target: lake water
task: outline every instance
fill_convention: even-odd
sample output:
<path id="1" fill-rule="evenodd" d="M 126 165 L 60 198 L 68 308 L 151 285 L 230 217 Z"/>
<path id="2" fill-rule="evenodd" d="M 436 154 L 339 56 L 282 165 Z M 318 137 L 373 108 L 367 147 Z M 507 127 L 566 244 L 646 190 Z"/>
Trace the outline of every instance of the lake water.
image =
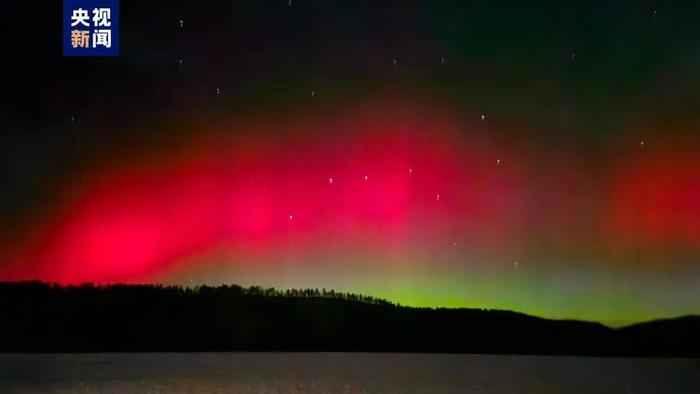
<path id="1" fill-rule="evenodd" d="M 321 353 L 154 353 L 120 354 L 107 353 L 103 354 L 0 354 L 0 393 L 237 393 L 700 393 L 700 359 L 644 359 L 528 356 L 419 354 Z"/>

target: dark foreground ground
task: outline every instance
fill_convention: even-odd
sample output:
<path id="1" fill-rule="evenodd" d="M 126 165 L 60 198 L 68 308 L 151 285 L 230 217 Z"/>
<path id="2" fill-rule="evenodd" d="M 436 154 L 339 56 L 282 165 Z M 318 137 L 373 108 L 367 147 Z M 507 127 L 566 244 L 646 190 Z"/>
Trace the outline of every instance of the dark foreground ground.
<path id="1" fill-rule="evenodd" d="M 612 329 L 596 323 L 548 320 L 511 312 L 468 309 L 424 309 L 401 307 L 369 297 L 308 289 L 282 292 L 258 288 L 243 289 L 237 286 L 183 288 L 147 286 L 66 287 L 31 282 L 27 283 L 0 283 L 0 352 L 111 352 L 216 351 L 300 351 L 527 354 L 612 356 L 700 357 L 700 317 L 690 317 L 640 324 L 619 329 Z"/>
<path id="2" fill-rule="evenodd" d="M 98 353 L 89 354 L 0 354 L 0 393 L 222 393 L 442 393 L 535 393 L 539 394 L 558 393 L 700 393 L 700 359 L 600 358 L 582 357 L 383 353 Z"/>

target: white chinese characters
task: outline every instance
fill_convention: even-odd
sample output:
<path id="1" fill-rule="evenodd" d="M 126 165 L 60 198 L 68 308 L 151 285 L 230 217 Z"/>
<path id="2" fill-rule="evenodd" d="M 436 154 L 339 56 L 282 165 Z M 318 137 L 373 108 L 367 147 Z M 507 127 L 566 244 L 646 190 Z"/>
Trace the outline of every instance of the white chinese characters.
<path id="1" fill-rule="evenodd" d="M 107 29 L 98 29 L 93 32 L 93 49 L 99 46 L 103 46 L 107 48 L 111 48 L 111 30 Z"/>
<path id="2" fill-rule="evenodd" d="M 71 27 L 76 27 L 70 33 L 70 43 L 73 48 L 96 48 L 101 47 L 108 48 L 112 48 L 111 12 L 111 8 L 94 8 L 92 11 L 92 20 L 87 9 L 79 8 L 72 11 L 71 20 Z M 90 27 L 96 28 L 90 31 Z M 92 21 L 92 27 L 89 23 Z"/>
<path id="3" fill-rule="evenodd" d="M 78 10 L 73 10 L 71 18 L 71 26 L 75 26 L 79 24 L 83 25 L 84 26 L 89 27 L 89 18 L 88 11 L 81 8 L 76 9 Z"/>
<path id="4" fill-rule="evenodd" d="M 96 27 L 111 27 L 111 8 L 94 8 L 93 11 L 93 25 Z"/>

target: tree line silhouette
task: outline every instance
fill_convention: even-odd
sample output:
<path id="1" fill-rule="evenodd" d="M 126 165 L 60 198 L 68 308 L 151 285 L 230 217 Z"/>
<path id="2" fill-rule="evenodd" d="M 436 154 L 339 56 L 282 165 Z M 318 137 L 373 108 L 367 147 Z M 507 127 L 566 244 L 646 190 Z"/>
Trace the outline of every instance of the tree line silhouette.
<path id="1" fill-rule="evenodd" d="M 367 295 L 339 291 L 314 288 L 298 289 L 288 289 L 282 290 L 271 287 L 266 288 L 255 285 L 246 288 L 235 284 L 218 286 L 198 285 L 191 286 L 152 284 L 122 284 L 96 285 L 92 283 L 85 283 L 77 285 L 69 285 L 63 286 L 56 283 L 45 283 L 37 281 L 27 281 L 25 282 L 5 282 L 0 285 L 7 287 L 21 287 L 41 291 L 51 290 L 56 291 L 114 291 L 125 290 L 134 291 L 138 290 L 143 291 L 163 291 L 175 294 L 188 295 L 194 294 L 228 296 L 236 297 L 247 296 L 281 297 L 294 298 L 328 298 L 361 302 L 378 305 L 395 306 L 401 305 L 387 300 Z"/>
<path id="2" fill-rule="evenodd" d="M 217 287 L 213 287 L 205 285 L 197 285 L 193 287 L 172 286 L 170 288 L 177 291 L 208 292 L 212 291 L 238 295 L 298 298 L 329 298 L 361 302 L 379 305 L 399 305 L 386 300 L 372 296 L 339 291 L 314 288 L 278 290 L 272 287 L 268 288 L 264 288 L 260 286 L 251 286 L 246 288 L 236 285 L 224 285 Z M 159 285 L 152 285 L 156 287 L 163 287 Z M 91 287 L 91 284 L 86 285 Z"/>
<path id="3" fill-rule="evenodd" d="M 655 356 L 700 356 L 700 317 L 696 316 L 638 324 L 616 330 L 597 323 L 568 320 L 549 320 L 514 312 L 495 310 L 404 307 L 376 297 L 323 289 L 298 289 L 280 290 L 255 286 L 245 288 L 237 285 L 184 287 L 180 286 L 114 284 L 99 286 L 89 284 L 66 286 L 36 282 L 0 282 L 0 351 L 24 352 L 147 351 L 360 351 L 485 353 Z"/>

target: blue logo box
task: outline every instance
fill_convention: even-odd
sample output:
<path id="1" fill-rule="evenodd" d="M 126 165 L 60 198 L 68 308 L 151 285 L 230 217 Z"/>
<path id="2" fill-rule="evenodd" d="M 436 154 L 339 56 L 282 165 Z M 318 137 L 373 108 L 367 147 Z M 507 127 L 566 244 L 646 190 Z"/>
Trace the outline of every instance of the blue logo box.
<path id="1" fill-rule="evenodd" d="M 119 52 L 119 0 L 63 0 L 63 56 L 117 56 Z"/>

